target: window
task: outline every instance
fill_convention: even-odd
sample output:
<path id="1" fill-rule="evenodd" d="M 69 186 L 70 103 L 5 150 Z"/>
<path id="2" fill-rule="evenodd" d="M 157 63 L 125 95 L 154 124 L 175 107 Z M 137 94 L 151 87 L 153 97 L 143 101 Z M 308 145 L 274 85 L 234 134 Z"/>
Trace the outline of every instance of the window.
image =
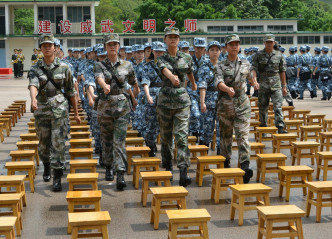
<path id="1" fill-rule="evenodd" d="M 278 41 L 279 44 L 293 44 L 293 39 L 292 35 L 291 37 L 281 36 L 283 37 L 276 37 L 275 40 Z"/>
<path id="2" fill-rule="evenodd" d="M 234 30 L 233 26 L 208 26 L 207 31 L 210 32 L 233 32 Z"/>
<path id="3" fill-rule="evenodd" d="M 67 8 L 68 14 L 68 20 L 70 20 L 70 22 L 81 22 L 85 21 L 89 19 L 91 19 L 90 12 L 90 7 L 69 7 Z"/>
<path id="4" fill-rule="evenodd" d="M 103 44 L 103 39 L 96 39 L 96 44 Z"/>
<path id="5" fill-rule="evenodd" d="M 0 7 L 0 16 L 5 16 L 5 7 Z"/>
<path id="6" fill-rule="evenodd" d="M 238 26 L 238 32 L 252 32 L 256 31 L 263 32 L 264 30 L 264 29 L 263 25 L 254 26 L 250 26 L 250 25 L 248 26 Z"/>
<path id="7" fill-rule="evenodd" d="M 87 47 L 91 47 L 91 39 L 68 39 L 67 43 L 67 47 L 69 48 L 82 47 L 80 48 Z"/>
<path id="8" fill-rule="evenodd" d="M 218 41 L 220 43 L 224 43 L 224 37 L 208 37 L 207 40 L 208 43 L 212 41 Z"/>
<path id="9" fill-rule="evenodd" d="M 277 31 L 277 32 L 284 31 L 293 31 L 294 29 L 293 30 L 293 25 L 268 25 L 267 30 L 268 32 Z"/>
<path id="10" fill-rule="evenodd" d="M 259 45 L 263 44 L 263 37 L 240 37 L 241 43 L 241 44 L 246 45 Z"/>
<path id="11" fill-rule="evenodd" d="M 131 46 L 135 44 L 139 44 L 141 45 L 148 42 L 148 38 L 124 38 L 124 46 Z"/>
<path id="12" fill-rule="evenodd" d="M 62 7 L 38 7 L 38 20 L 40 21 L 44 20 L 48 20 L 55 24 L 56 21 L 56 17 L 63 17 Z"/>
<path id="13" fill-rule="evenodd" d="M 0 40 L 0 48 L 5 48 L 5 40 Z"/>
<path id="14" fill-rule="evenodd" d="M 332 36 L 324 36 L 324 44 L 331 44 L 332 42 Z"/>
<path id="15" fill-rule="evenodd" d="M 320 36 L 298 36 L 298 44 L 320 44 Z"/>
<path id="16" fill-rule="evenodd" d="M 152 42 L 159 41 L 159 42 L 163 42 L 164 44 L 164 39 L 162 38 L 152 38 Z"/>
<path id="17" fill-rule="evenodd" d="M 181 41 L 185 41 L 189 42 L 189 45 L 192 46 L 193 46 L 193 39 L 195 38 L 190 37 L 192 38 L 184 38 L 184 37 L 179 40 Z"/>

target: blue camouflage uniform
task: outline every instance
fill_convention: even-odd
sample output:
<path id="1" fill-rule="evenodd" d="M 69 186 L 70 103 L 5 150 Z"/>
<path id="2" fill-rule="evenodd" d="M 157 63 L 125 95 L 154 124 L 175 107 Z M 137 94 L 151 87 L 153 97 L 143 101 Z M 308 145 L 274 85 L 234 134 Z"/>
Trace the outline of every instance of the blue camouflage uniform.
<path id="1" fill-rule="evenodd" d="M 312 79 L 310 81 L 311 88 L 313 92 L 313 97 L 317 97 L 317 88 L 320 88 L 319 79 L 319 71 L 316 71 L 315 75 L 312 75 Z M 312 72 L 313 72 L 318 62 L 318 60 L 320 56 L 321 48 L 317 47 L 314 50 L 316 55 L 312 56 L 311 67 Z"/>
<path id="2" fill-rule="evenodd" d="M 325 46 L 323 46 L 322 49 L 322 53 L 323 53 L 318 59 L 318 61 L 316 67 L 318 67 L 319 73 L 320 71 L 319 77 L 319 81 L 321 85 L 321 89 L 323 94 L 323 96 L 322 100 L 325 100 L 331 97 L 331 70 L 330 68 L 332 64 L 330 56 L 327 54 L 329 50 L 329 48 Z"/>
<path id="3" fill-rule="evenodd" d="M 294 53 L 295 51 L 296 50 L 292 47 L 290 48 L 289 49 L 290 54 L 287 58 L 286 56 L 286 62 L 287 68 L 286 73 L 287 85 L 291 94 L 292 98 L 294 98 L 294 100 L 297 96 L 296 92 L 297 88 L 297 58 Z"/>
<path id="4" fill-rule="evenodd" d="M 300 69 L 298 85 L 298 90 L 300 94 L 300 97 L 297 99 L 303 99 L 304 90 L 307 89 L 310 91 L 309 84 L 308 84 L 311 77 L 311 72 L 310 68 L 311 60 L 310 56 L 306 53 L 305 54 L 306 48 L 305 46 L 301 46 L 300 50 L 302 51 L 300 52 L 304 52 L 299 58 L 298 65 L 298 69 Z"/>

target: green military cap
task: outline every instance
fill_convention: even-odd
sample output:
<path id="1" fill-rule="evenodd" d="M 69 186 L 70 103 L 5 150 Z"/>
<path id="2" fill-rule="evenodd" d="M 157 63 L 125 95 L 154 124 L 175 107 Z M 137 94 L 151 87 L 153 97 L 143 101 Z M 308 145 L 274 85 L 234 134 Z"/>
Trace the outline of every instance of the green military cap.
<path id="1" fill-rule="evenodd" d="M 269 41 L 275 41 L 275 35 L 271 34 L 266 34 L 264 37 L 264 42 Z"/>
<path id="2" fill-rule="evenodd" d="M 235 41 L 240 42 L 240 37 L 236 34 L 232 34 L 225 37 L 225 44 L 227 44 Z"/>
<path id="3" fill-rule="evenodd" d="M 40 43 L 40 45 L 44 44 L 45 43 L 50 43 L 54 44 L 54 38 L 53 34 L 43 34 L 45 35 L 41 35 L 39 39 Z"/>
<path id="4" fill-rule="evenodd" d="M 106 35 L 103 37 L 103 41 L 105 45 L 106 44 L 110 42 L 115 42 L 120 43 L 120 39 L 118 34 L 116 33 L 113 33 Z"/>
<path id="5" fill-rule="evenodd" d="M 178 35 L 179 37 L 180 33 L 180 32 L 178 28 L 174 27 L 167 27 L 164 29 L 165 35 L 165 36 L 170 35 Z"/>

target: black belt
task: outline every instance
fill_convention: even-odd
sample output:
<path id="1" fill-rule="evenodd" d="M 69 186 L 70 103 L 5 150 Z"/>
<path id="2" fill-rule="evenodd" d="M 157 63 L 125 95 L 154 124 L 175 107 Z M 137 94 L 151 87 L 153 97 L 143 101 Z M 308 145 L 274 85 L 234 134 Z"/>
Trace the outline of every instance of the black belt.
<path id="1" fill-rule="evenodd" d="M 110 91 L 111 92 L 106 95 L 103 93 L 101 95 L 101 99 L 108 99 L 108 96 L 113 95 L 119 95 L 125 93 L 125 90 L 123 89 L 113 89 Z"/>
<path id="2" fill-rule="evenodd" d="M 163 86 L 163 82 L 151 82 L 150 85 L 150 87 L 162 87 Z"/>
<path id="3" fill-rule="evenodd" d="M 216 91 L 215 87 L 214 86 L 210 87 L 212 86 L 206 88 L 208 89 L 205 90 L 210 91 Z"/>

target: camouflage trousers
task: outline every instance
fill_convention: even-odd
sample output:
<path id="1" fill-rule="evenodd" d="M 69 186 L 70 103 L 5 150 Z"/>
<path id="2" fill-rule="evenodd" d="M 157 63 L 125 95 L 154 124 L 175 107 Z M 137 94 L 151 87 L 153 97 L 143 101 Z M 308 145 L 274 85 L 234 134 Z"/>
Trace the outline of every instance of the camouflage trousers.
<path id="1" fill-rule="evenodd" d="M 189 131 L 190 133 L 199 132 L 200 130 L 200 126 L 201 114 L 199 106 L 199 95 L 195 92 L 191 92 L 191 94 L 189 94 L 191 101 L 191 105 L 189 127 Z"/>
<path id="2" fill-rule="evenodd" d="M 37 134 L 39 140 L 38 151 L 39 156 L 41 160 L 44 164 L 50 163 L 52 169 L 64 169 L 65 161 L 65 138 L 67 135 L 67 121 L 66 117 L 56 118 L 58 119 L 52 118 L 42 118 L 36 117 L 35 122 L 35 126 Z"/>
<path id="3" fill-rule="evenodd" d="M 128 127 L 129 117 L 129 113 L 119 118 L 98 116 L 98 121 L 100 125 L 100 133 L 102 150 L 103 162 L 106 166 L 111 166 L 117 171 L 125 171 L 127 166 L 127 159 L 125 147 L 125 141 Z"/>
<path id="4" fill-rule="evenodd" d="M 323 96 L 327 97 L 327 93 L 331 93 L 331 87 L 332 81 L 330 80 L 326 81 L 321 81 L 321 88 Z"/>
<path id="5" fill-rule="evenodd" d="M 97 111 L 92 109 L 91 122 L 91 127 L 92 134 L 94 138 L 95 144 L 94 143 L 95 148 L 101 150 L 100 133 L 100 126 L 98 122 L 98 113 Z"/>
<path id="6" fill-rule="evenodd" d="M 91 126 L 92 122 L 91 120 L 92 118 L 92 113 L 93 109 L 88 103 L 88 101 L 85 107 L 85 110 L 87 114 L 88 118 L 88 121 Z M 87 101 L 86 99 L 85 102 Z"/>
<path id="7" fill-rule="evenodd" d="M 142 137 L 144 132 L 143 127 L 143 111 L 144 107 L 142 103 L 142 98 L 144 94 L 144 90 L 143 92 L 141 91 L 138 95 L 138 100 L 137 98 L 138 105 L 136 106 L 136 110 L 134 111 L 133 124 L 133 129 L 139 130 L 138 131 L 141 133 Z"/>
<path id="8" fill-rule="evenodd" d="M 177 147 L 177 164 L 178 168 L 186 167 L 190 167 L 190 156 L 188 146 L 188 132 L 189 126 L 190 106 L 184 108 L 178 109 L 172 109 L 157 107 L 157 116 L 160 128 L 161 148 L 162 164 L 164 168 L 166 165 L 171 164 L 173 157 L 173 152 L 172 148 L 173 142 L 173 134 L 174 134 Z"/>
<path id="9" fill-rule="evenodd" d="M 310 78 L 309 83 L 311 87 L 311 91 L 312 90 L 314 94 L 317 94 L 317 89 L 319 85 L 318 83 L 318 79 L 311 79 Z"/>
<path id="10" fill-rule="evenodd" d="M 228 160 L 230 160 L 232 155 L 233 128 L 235 132 L 235 137 L 237 142 L 238 148 L 238 159 L 241 164 L 244 162 L 250 162 L 250 149 L 249 138 L 250 116 L 251 111 L 250 104 L 248 98 L 243 101 L 243 99 L 235 98 L 231 100 L 225 100 L 221 103 L 219 100 L 218 104 L 222 104 L 222 106 L 218 106 L 218 113 L 220 132 L 220 144 L 221 154 Z"/>
<path id="11" fill-rule="evenodd" d="M 296 91 L 297 89 L 297 82 L 296 78 L 290 78 L 289 80 L 288 78 L 288 82 L 287 84 L 290 92 L 291 91 Z"/>
<path id="12" fill-rule="evenodd" d="M 206 144 L 210 143 L 212 140 L 215 127 L 216 115 L 217 115 L 216 110 L 215 108 L 207 108 L 206 111 L 207 112 L 201 113 L 202 118 L 201 123 L 200 137 L 200 141 L 204 142 Z"/>
<path id="13" fill-rule="evenodd" d="M 155 105 L 146 104 L 144 107 L 144 118 L 145 132 L 144 137 L 146 145 L 151 147 L 152 146 L 155 144 L 159 133 L 160 132 L 157 118 L 157 114 Z"/>
<path id="14" fill-rule="evenodd" d="M 291 103 L 293 102 L 292 96 L 291 98 L 289 87 L 287 83 L 287 92 L 286 96 L 283 96 L 283 97 L 289 105 Z"/>
<path id="15" fill-rule="evenodd" d="M 301 78 L 298 82 L 298 90 L 300 94 L 300 97 L 304 97 L 303 96 L 305 89 L 306 89 L 310 90 L 309 85 L 309 80 L 301 80 Z"/>
<path id="16" fill-rule="evenodd" d="M 259 91 L 258 98 L 259 116 L 260 126 L 264 127 L 268 126 L 268 111 L 270 99 L 272 100 L 274 113 L 275 115 L 275 126 L 278 127 L 284 127 L 283 113 L 282 110 L 283 95 L 281 89 L 275 90 L 260 88 Z"/>

